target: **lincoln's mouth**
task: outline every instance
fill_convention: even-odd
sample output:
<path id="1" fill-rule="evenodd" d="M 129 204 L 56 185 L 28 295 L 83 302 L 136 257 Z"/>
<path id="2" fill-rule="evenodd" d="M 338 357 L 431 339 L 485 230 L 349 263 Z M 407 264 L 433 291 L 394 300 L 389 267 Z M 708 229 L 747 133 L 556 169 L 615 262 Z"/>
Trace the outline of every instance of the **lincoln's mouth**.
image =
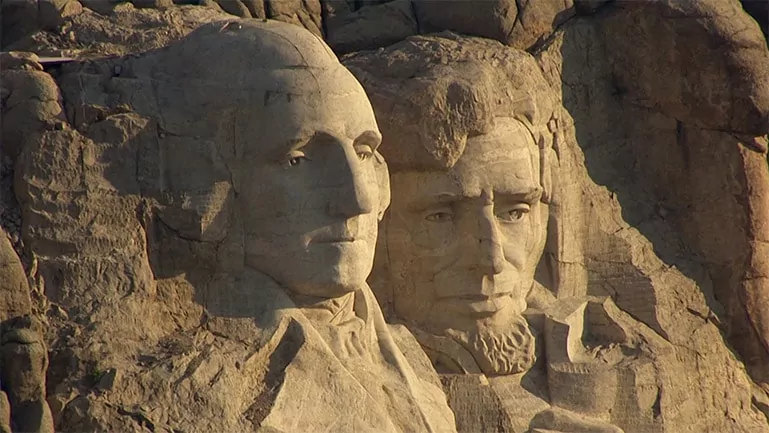
<path id="1" fill-rule="evenodd" d="M 513 292 L 502 292 L 500 293 L 496 293 L 491 295 L 487 295 L 479 293 L 471 294 L 454 295 L 446 296 L 438 296 L 439 300 L 457 301 L 472 302 L 483 302 L 487 301 L 500 299 L 511 296 Z"/>
<path id="2" fill-rule="evenodd" d="M 480 302 L 487 301 L 504 297 L 512 295 L 509 291 L 504 293 L 500 293 L 491 295 L 478 294 L 468 295 L 463 295 L 452 297 L 451 298 L 463 300 L 470 302 Z"/>
<path id="3" fill-rule="evenodd" d="M 467 315 L 479 317 L 486 317 L 494 315 L 511 304 L 512 296 L 512 292 L 507 292 L 490 295 L 485 295 L 481 294 L 446 297 L 440 300 L 448 301 L 461 309 Z"/>

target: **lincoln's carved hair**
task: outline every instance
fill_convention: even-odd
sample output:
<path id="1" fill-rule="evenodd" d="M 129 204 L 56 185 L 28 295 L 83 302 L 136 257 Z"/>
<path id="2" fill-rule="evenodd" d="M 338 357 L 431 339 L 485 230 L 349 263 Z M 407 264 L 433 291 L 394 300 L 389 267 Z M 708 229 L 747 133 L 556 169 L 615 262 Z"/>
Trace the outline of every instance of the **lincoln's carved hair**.
<path id="1" fill-rule="evenodd" d="M 529 130 L 540 149 L 541 183 L 545 192 L 542 199 L 547 203 L 550 193 L 550 179 L 549 160 L 553 142 L 552 121 L 556 104 L 551 90 L 533 57 L 526 52 L 507 47 L 496 41 L 456 35 L 449 31 L 437 35 L 413 37 L 387 48 L 387 55 L 376 52 L 363 52 L 347 56 L 341 60 L 357 77 L 369 95 L 383 136 L 382 151 L 392 172 L 411 170 L 447 170 L 455 164 L 464 151 L 468 138 L 490 132 L 497 117 L 517 118 Z"/>
<path id="2" fill-rule="evenodd" d="M 550 205 L 554 191 L 552 171 L 556 160 L 557 102 L 553 90 L 546 81 L 536 61 L 530 54 L 487 39 L 457 35 L 448 31 L 430 36 L 416 36 L 379 51 L 359 52 L 342 58 L 342 62 L 361 82 L 371 101 L 383 139 L 380 150 L 387 161 L 391 174 L 406 171 L 446 171 L 453 167 L 464 152 L 468 138 L 491 132 L 497 118 L 517 119 L 533 139 L 532 159 L 540 156 L 537 161 L 540 185 L 543 190 L 541 201 Z M 377 243 L 375 266 L 370 281 L 385 312 L 391 313 L 392 287 L 385 242 Z M 387 218 L 380 227 L 380 240 L 385 238 Z"/>

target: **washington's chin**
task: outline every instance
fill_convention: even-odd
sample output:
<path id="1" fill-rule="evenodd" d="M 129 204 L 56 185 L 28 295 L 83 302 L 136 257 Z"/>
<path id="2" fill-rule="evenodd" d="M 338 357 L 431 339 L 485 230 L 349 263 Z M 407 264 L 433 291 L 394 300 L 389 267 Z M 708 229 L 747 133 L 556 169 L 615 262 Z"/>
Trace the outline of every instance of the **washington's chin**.
<path id="1" fill-rule="evenodd" d="M 363 266 L 357 266 L 355 267 L 346 267 L 342 269 L 319 269 L 317 273 L 310 275 L 303 279 L 298 278 L 291 282 L 292 290 L 307 295 L 325 297 L 334 297 L 358 290 L 366 284 L 366 278 L 370 269 Z"/>
<path id="2" fill-rule="evenodd" d="M 296 294 L 320 297 L 336 297 L 356 290 L 363 286 L 373 266 L 374 247 L 373 243 L 362 240 L 351 242 L 312 242 L 306 245 L 284 245 L 285 251 L 280 258 L 263 254 L 255 254 L 248 256 L 251 266 L 264 272 L 272 277 L 285 288 Z"/>
<path id="3" fill-rule="evenodd" d="M 338 297 L 360 289 L 366 285 L 366 280 L 371 270 L 371 265 L 365 262 L 351 260 L 341 262 L 335 266 L 315 268 L 313 272 L 299 271 L 291 278 L 289 287 L 292 292 L 302 295 L 329 298 Z"/>

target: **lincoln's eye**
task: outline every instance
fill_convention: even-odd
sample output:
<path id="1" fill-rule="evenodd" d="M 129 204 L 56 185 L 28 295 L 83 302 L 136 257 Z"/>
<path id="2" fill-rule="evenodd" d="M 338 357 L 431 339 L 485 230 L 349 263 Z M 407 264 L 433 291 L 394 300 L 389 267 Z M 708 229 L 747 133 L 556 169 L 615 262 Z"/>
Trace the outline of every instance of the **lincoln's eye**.
<path id="1" fill-rule="evenodd" d="M 524 215 L 524 211 L 519 209 L 520 210 L 515 210 L 508 212 L 508 218 L 512 219 L 513 220 L 517 220 L 521 219 Z"/>
<path id="2" fill-rule="evenodd" d="M 504 222 L 511 223 L 515 223 L 521 221 L 530 210 L 529 205 L 519 205 L 515 207 L 510 209 L 505 209 L 504 211 L 497 213 L 497 218 Z"/>
<path id="3" fill-rule="evenodd" d="M 446 212 L 436 212 L 430 214 L 425 217 L 426 220 L 433 222 L 448 222 L 452 221 L 453 217 L 452 213 Z"/>

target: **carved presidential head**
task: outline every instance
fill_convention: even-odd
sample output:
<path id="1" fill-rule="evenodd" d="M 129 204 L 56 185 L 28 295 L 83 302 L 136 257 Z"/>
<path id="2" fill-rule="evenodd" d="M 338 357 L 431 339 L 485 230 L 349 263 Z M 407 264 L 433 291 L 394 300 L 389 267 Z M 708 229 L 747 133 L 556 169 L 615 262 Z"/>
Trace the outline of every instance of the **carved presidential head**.
<path id="1" fill-rule="evenodd" d="M 494 42 L 448 35 L 416 38 L 391 47 L 387 59 L 397 59 L 385 69 L 373 57 L 362 54 L 344 61 L 361 81 L 371 97 L 384 138 L 382 150 L 391 168 L 392 203 L 382 224 L 373 286 L 382 300 L 390 302 L 393 315 L 411 326 L 434 335 L 448 336 L 463 344 L 472 353 L 481 369 L 488 374 L 503 374 L 526 370 L 534 361 L 533 337 L 522 314 L 546 240 L 550 186 L 549 164 L 552 140 L 548 127 L 553 111 L 550 90 L 531 55 Z"/>
<path id="2" fill-rule="evenodd" d="M 373 263 L 378 221 L 389 201 L 386 167 L 377 149 L 382 139 L 370 104 L 360 84 L 338 60 L 322 40 L 296 25 L 260 20 L 238 20 L 205 25 L 162 52 L 162 64 L 151 58 L 133 65 L 136 70 L 152 64 L 151 76 L 158 84 L 153 95 L 158 104 L 175 104 L 171 107 L 162 107 L 163 157 L 180 163 L 163 165 L 161 193 L 167 204 L 160 213 L 182 237 L 218 244 L 217 257 L 224 268 L 250 268 L 262 272 L 293 293 L 324 298 L 339 296 L 364 285 Z"/>

